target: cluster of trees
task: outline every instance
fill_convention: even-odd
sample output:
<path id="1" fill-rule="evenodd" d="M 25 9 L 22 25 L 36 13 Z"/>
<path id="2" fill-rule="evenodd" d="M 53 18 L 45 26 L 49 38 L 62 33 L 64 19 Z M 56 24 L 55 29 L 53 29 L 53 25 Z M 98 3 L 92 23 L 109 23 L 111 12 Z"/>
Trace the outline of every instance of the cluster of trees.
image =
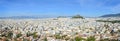
<path id="1" fill-rule="evenodd" d="M 8 32 L 7 32 L 3 34 L 0 35 L 0 39 L 0 40 L 5 41 L 23 41 L 21 40 L 26 41 L 31 41 L 31 39 L 28 39 L 24 37 L 23 38 L 19 38 L 23 36 L 23 34 L 19 33 L 15 35 L 17 36 L 13 38 L 13 33 L 14 32 L 10 31 Z M 68 40 L 71 41 L 96 41 L 96 40 L 95 36 L 93 36 L 87 37 L 87 39 L 77 36 L 73 38 L 71 38 L 66 35 L 55 34 L 53 37 L 57 38 L 55 39 L 60 39 L 68 41 Z M 34 38 L 32 39 L 36 39 L 40 38 L 36 33 L 38 32 L 34 32 L 32 33 L 28 32 L 27 34 L 26 32 L 26 37 L 28 37 L 32 36 Z M 101 39 L 98 41 L 118 41 L 118 39 L 112 39 L 106 38 L 108 39 Z M 44 41 L 48 41 L 46 36 L 43 40 Z M 4 37 L 4 39 L 2 38 L 1 37 Z"/>
<path id="2" fill-rule="evenodd" d="M 104 22 L 115 23 L 120 23 L 120 20 L 115 20 L 111 21 L 107 20 L 95 20 L 98 22 Z"/>
<path id="3" fill-rule="evenodd" d="M 0 33 L 0 41 L 31 41 L 33 39 L 29 39 L 30 36 L 33 37 L 34 40 L 38 40 L 40 38 L 38 34 L 37 36 L 37 32 L 29 33 L 31 32 L 29 32 L 24 35 L 22 33 L 18 33 L 16 34 L 12 32 L 14 31 L 7 31 L 9 32 Z M 44 40 L 45 40 L 45 39 L 44 38 Z"/>
<path id="4" fill-rule="evenodd" d="M 79 15 L 76 15 L 71 18 L 79 18 L 83 19 L 85 18 Z"/>
<path id="5" fill-rule="evenodd" d="M 73 16 L 71 17 L 74 18 L 79 18 L 84 19 L 84 17 L 79 15 L 80 14 Z M 70 17 L 72 16 L 59 16 L 56 18 L 65 18 Z"/>

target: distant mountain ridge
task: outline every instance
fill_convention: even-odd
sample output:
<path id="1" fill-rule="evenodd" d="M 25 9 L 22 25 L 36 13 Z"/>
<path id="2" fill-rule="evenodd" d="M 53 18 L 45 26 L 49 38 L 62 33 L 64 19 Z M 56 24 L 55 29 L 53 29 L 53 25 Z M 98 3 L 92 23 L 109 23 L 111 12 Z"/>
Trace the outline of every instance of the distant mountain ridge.
<path id="1" fill-rule="evenodd" d="M 11 16 L 9 17 L 0 17 L 0 19 L 35 19 L 48 18 L 57 18 L 59 16 Z M 64 16 L 67 17 L 72 17 L 70 16 Z"/>
<path id="2" fill-rule="evenodd" d="M 35 19 L 46 18 L 54 18 L 51 16 L 11 16 L 9 17 L 0 17 L 0 19 Z"/>
<path id="3" fill-rule="evenodd" d="M 99 17 L 120 17 L 120 13 L 116 13 L 118 14 L 109 14 L 101 16 Z"/>

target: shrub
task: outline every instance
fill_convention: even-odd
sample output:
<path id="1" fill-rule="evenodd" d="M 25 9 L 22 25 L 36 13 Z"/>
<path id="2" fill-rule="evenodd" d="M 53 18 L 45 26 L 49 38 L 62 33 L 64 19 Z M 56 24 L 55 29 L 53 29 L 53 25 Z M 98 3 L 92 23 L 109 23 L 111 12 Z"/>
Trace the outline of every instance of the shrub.
<path id="1" fill-rule="evenodd" d="M 66 41 L 70 39 L 70 37 L 67 37 L 63 39 L 67 40 Z"/>
<path id="2" fill-rule="evenodd" d="M 75 37 L 75 41 L 82 41 L 86 39 L 79 37 Z"/>
<path id="3" fill-rule="evenodd" d="M 27 37 L 32 36 L 32 33 L 28 32 L 26 34 Z"/>
<path id="4" fill-rule="evenodd" d="M 30 41 L 27 39 L 23 38 L 23 41 Z"/>
<path id="5" fill-rule="evenodd" d="M 6 37 L 8 36 L 4 33 L 5 34 L 1 34 L 0 36 L 2 37 Z"/>
<path id="6" fill-rule="evenodd" d="M 16 38 L 18 38 L 22 36 L 22 34 L 20 33 L 16 35 Z"/>
<path id="7" fill-rule="evenodd" d="M 95 41 L 96 40 L 94 36 L 89 36 L 91 37 L 88 37 L 86 41 Z"/>
<path id="8" fill-rule="evenodd" d="M 33 35 L 33 38 L 37 38 L 38 36 L 37 34 L 36 36 L 37 32 L 35 32 L 31 35 Z"/>
<path id="9" fill-rule="evenodd" d="M 56 34 L 53 36 L 57 39 L 61 39 L 63 38 L 59 35 L 61 34 Z"/>
<path id="10" fill-rule="evenodd" d="M 46 37 L 45 36 L 44 41 L 48 41 Z"/>
<path id="11" fill-rule="evenodd" d="M 5 41 L 9 41 L 8 37 L 7 39 L 6 37 Z"/>
<path id="12" fill-rule="evenodd" d="M 120 32 L 120 29 L 117 31 Z"/>
<path id="13" fill-rule="evenodd" d="M 117 39 L 110 39 L 110 41 L 120 41 Z"/>
<path id="14" fill-rule="evenodd" d="M 108 38 L 104 39 L 100 39 L 100 41 L 118 41 L 118 39 L 111 39 Z"/>
<path id="15" fill-rule="evenodd" d="M 100 39 L 100 41 L 109 41 L 109 38 L 105 38 L 107 39 Z"/>
<path id="16" fill-rule="evenodd" d="M 63 35 L 60 37 L 64 38 L 68 35 Z"/>

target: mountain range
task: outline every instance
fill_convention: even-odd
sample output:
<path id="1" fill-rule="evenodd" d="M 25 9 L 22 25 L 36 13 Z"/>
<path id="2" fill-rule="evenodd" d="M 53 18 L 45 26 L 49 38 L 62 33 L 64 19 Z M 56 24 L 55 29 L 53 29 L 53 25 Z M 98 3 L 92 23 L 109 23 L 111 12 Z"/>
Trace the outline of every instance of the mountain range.
<path id="1" fill-rule="evenodd" d="M 45 18 L 55 18 L 51 16 L 11 16 L 9 17 L 0 17 L 0 19 L 34 19 Z"/>
<path id="2" fill-rule="evenodd" d="M 118 14 L 108 14 L 100 16 L 101 17 L 120 17 L 120 13 L 116 13 Z"/>
<path id="3" fill-rule="evenodd" d="M 55 18 L 59 16 L 12 16 L 10 17 L 0 17 L 0 19 L 33 19 L 46 18 Z M 120 17 L 120 13 L 116 13 L 118 14 L 108 14 L 100 16 L 101 17 Z M 68 17 L 73 17 L 71 16 L 65 16 Z"/>
<path id="4" fill-rule="evenodd" d="M 59 16 L 10 16 L 8 17 L 0 17 L 0 19 L 35 19 L 48 18 L 58 18 Z M 70 16 L 60 16 L 62 17 L 72 17 Z"/>

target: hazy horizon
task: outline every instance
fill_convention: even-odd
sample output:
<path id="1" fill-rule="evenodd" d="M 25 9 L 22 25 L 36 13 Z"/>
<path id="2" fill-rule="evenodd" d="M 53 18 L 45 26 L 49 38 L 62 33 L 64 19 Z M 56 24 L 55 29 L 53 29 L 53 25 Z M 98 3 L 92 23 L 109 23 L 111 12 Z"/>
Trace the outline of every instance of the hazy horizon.
<path id="1" fill-rule="evenodd" d="M 82 15 L 80 16 L 91 17 L 96 17 L 107 14 L 112 14 L 119 13 L 120 9 L 120 0 L 0 0 L 0 17 L 13 16 L 72 16 L 78 14 Z"/>

